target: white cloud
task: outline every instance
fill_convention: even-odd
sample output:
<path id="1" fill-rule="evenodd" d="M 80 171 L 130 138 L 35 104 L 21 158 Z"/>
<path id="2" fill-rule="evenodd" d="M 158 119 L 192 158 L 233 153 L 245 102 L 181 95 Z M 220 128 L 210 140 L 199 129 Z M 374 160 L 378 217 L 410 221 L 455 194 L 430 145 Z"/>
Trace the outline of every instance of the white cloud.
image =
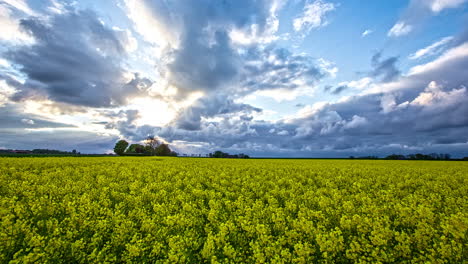
<path id="1" fill-rule="evenodd" d="M 302 15 L 293 20 L 294 31 L 298 32 L 304 30 L 308 33 L 311 29 L 324 26 L 328 24 L 328 20 L 325 20 L 325 15 L 329 12 L 335 10 L 336 6 L 332 3 L 328 3 L 321 0 L 317 0 L 312 3 L 307 3 L 304 7 L 304 11 Z"/>
<path id="2" fill-rule="evenodd" d="M 51 13 L 60 14 L 64 14 L 66 11 L 67 13 L 66 9 L 63 4 L 59 2 L 56 0 L 50 0 L 51 4 L 48 8 L 48 9 Z"/>
<path id="3" fill-rule="evenodd" d="M 351 82 L 340 83 L 340 85 L 345 85 L 349 87 L 360 89 L 364 89 L 368 87 L 373 81 L 373 79 L 369 77 L 365 77 L 358 80 L 350 81 Z"/>
<path id="4" fill-rule="evenodd" d="M 398 22 L 392 27 L 388 33 L 388 36 L 391 37 L 398 37 L 409 34 L 413 29 L 413 26 L 410 25 L 405 23 L 406 22 Z"/>
<path id="5" fill-rule="evenodd" d="M 418 95 L 410 104 L 411 105 L 430 107 L 431 110 L 434 110 L 434 108 L 446 107 L 457 104 L 462 102 L 466 99 L 465 95 L 466 91 L 466 87 L 461 87 L 458 89 L 454 89 L 450 91 L 444 92 L 442 86 L 438 84 L 433 80 L 426 88 L 423 92 Z"/>
<path id="6" fill-rule="evenodd" d="M 30 119 L 21 119 L 21 122 L 28 125 L 34 125 L 35 124 L 34 120 Z"/>
<path id="7" fill-rule="evenodd" d="M 453 37 L 446 37 L 434 43 L 427 47 L 421 49 L 410 55 L 408 58 L 413 60 L 423 58 L 423 57 L 436 54 L 442 51 L 443 47 L 451 41 L 453 40 Z"/>
<path id="8" fill-rule="evenodd" d="M 373 33 L 373 31 L 369 29 L 365 30 L 362 34 L 362 38 L 363 37 L 367 36 Z"/>
<path id="9" fill-rule="evenodd" d="M 2 0 L 2 2 L 7 4 L 14 8 L 23 12 L 28 15 L 32 16 L 35 15 L 35 12 L 29 8 L 29 7 L 25 0 Z M 2 4 L 1 2 L 0 4 Z"/>
<path id="10" fill-rule="evenodd" d="M 396 99 L 394 95 L 390 93 L 387 93 L 382 96 L 380 105 L 382 109 L 382 113 L 386 114 L 394 110 L 394 109 L 397 105 L 396 103 Z"/>
<path id="11" fill-rule="evenodd" d="M 245 45 L 249 45 L 258 43 L 263 44 L 267 44 L 279 39 L 280 38 L 274 34 L 277 32 L 278 27 L 279 23 L 268 25 L 268 30 L 261 34 L 258 29 L 258 25 L 256 24 L 250 26 L 249 30 L 245 30 L 234 28 L 229 32 L 229 36 L 232 41 L 237 44 Z"/>
<path id="12" fill-rule="evenodd" d="M 431 4 L 430 2 L 430 7 L 433 12 L 437 13 L 445 9 L 450 8 L 456 8 L 467 2 L 467 0 L 433 0 Z"/>
<path id="13" fill-rule="evenodd" d="M 335 78 L 339 70 L 335 63 L 332 62 L 324 59 L 323 58 L 319 58 L 318 61 L 318 65 L 322 70 L 323 71 L 327 73 L 333 78 Z"/>
<path id="14" fill-rule="evenodd" d="M 344 124 L 344 128 L 346 129 L 350 129 L 355 128 L 366 125 L 368 122 L 368 121 L 365 117 L 357 116 L 359 115 L 354 115 L 352 118 L 352 120 Z"/>
<path id="15" fill-rule="evenodd" d="M 283 2 L 276 0 L 272 2 L 271 7 L 269 11 L 270 15 L 266 18 L 265 29 L 262 31 L 259 30 L 259 24 L 253 24 L 248 27 L 243 29 L 234 27 L 229 31 L 229 36 L 232 41 L 237 44 L 245 45 L 258 44 L 266 44 L 270 43 L 279 39 L 280 38 L 276 34 L 279 28 L 279 20 L 277 16 L 277 12 L 281 9 Z"/>
<path id="16" fill-rule="evenodd" d="M 303 87 L 301 88 L 294 89 L 286 88 L 268 89 L 262 90 L 258 90 L 246 96 L 245 99 L 249 99 L 252 100 L 256 98 L 258 96 L 271 98 L 280 103 L 281 102 L 288 101 L 292 101 L 299 97 L 300 96 L 307 95 L 311 96 L 314 92 L 314 88 Z"/>
<path id="17" fill-rule="evenodd" d="M 147 41 L 153 44 L 158 45 L 161 49 L 169 45 L 173 47 L 177 47 L 178 43 L 177 38 L 174 31 L 170 31 L 161 23 L 154 16 L 150 9 L 143 0 L 124 0 L 125 6 L 126 7 L 124 11 L 127 12 L 127 15 L 134 24 L 136 31 Z"/>
<path id="18" fill-rule="evenodd" d="M 307 105 L 299 110 L 298 110 L 296 115 L 293 117 L 288 118 L 286 119 L 301 118 L 306 118 L 315 115 L 325 108 L 325 107 L 329 105 L 329 103 L 327 102 L 321 101 L 323 102 L 319 102 L 312 104 L 314 105 Z"/>
<path id="19" fill-rule="evenodd" d="M 451 49 L 445 52 L 445 53 L 435 60 L 425 64 L 415 66 L 409 70 L 409 75 L 421 74 L 421 73 L 441 68 L 445 66 L 450 67 L 450 63 L 454 60 L 458 60 L 462 58 L 468 58 L 468 42 L 461 45 Z"/>
<path id="20" fill-rule="evenodd" d="M 117 27 L 113 27 L 112 29 L 121 37 L 122 43 L 123 44 L 126 51 L 130 53 L 136 51 L 138 48 L 138 42 L 134 36 L 133 35 L 131 31 L 127 29 L 128 30 L 121 29 Z"/>
<path id="21" fill-rule="evenodd" d="M 0 107 L 4 105 L 8 102 L 9 102 L 9 99 L 16 91 L 13 87 L 9 86 L 5 80 L 0 80 Z"/>
<path id="22" fill-rule="evenodd" d="M 20 29 L 19 19 L 14 18 L 11 10 L 5 6 L 0 4 L 0 40 L 9 41 L 17 43 L 33 43 L 33 38 Z"/>

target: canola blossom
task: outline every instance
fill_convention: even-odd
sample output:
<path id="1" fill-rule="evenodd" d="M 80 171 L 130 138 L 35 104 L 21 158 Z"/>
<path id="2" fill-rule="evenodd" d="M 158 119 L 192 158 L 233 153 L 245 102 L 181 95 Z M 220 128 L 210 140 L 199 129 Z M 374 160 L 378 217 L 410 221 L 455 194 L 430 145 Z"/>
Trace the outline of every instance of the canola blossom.
<path id="1" fill-rule="evenodd" d="M 126 157 L 54 158 L 0 158 L 0 263 L 349 263 L 464 263 L 468 258 L 468 162 L 425 161 L 339 160 L 246 160 L 190 158 Z"/>

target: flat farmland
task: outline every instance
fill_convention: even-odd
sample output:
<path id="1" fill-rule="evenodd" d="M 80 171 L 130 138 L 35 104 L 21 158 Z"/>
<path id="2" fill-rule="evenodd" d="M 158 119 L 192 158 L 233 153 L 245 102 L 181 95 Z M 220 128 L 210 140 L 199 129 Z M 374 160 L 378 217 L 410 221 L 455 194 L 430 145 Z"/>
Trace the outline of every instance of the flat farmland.
<path id="1" fill-rule="evenodd" d="M 468 257 L 468 162 L 446 161 L 408 161 L 358 160 L 229 159 L 134 157 L 51 157 L 47 158 L 0 158 L 0 263 L 270 263 L 465 263 Z"/>

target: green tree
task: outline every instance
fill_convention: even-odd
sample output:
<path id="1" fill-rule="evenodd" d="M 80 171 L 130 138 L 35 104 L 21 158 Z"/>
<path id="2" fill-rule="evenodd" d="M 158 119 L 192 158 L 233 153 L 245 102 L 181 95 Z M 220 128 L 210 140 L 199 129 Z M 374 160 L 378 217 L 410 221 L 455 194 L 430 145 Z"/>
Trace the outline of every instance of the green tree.
<path id="1" fill-rule="evenodd" d="M 148 136 L 144 142 L 145 142 L 146 147 L 146 151 L 150 153 L 152 155 L 157 155 L 156 151 L 160 143 L 156 137 L 154 136 Z"/>
<path id="2" fill-rule="evenodd" d="M 156 155 L 159 156 L 169 156 L 171 155 L 171 151 L 168 145 L 166 144 L 163 144 L 159 145 L 156 149 Z"/>
<path id="3" fill-rule="evenodd" d="M 226 158 L 228 155 L 228 153 L 225 153 L 221 151 L 215 151 L 212 156 L 214 158 Z"/>
<path id="4" fill-rule="evenodd" d="M 119 140 L 116 144 L 114 148 L 114 152 L 118 155 L 123 155 L 125 151 L 129 144 L 127 141 L 123 140 Z"/>
<path id="5" fill-rule="evenodd" d="M 145 151 L 145 146 L 144 146 L 140 144 L 131 144 L 127 149 L 125 152 L 130 154 L 143 154 Z"/>

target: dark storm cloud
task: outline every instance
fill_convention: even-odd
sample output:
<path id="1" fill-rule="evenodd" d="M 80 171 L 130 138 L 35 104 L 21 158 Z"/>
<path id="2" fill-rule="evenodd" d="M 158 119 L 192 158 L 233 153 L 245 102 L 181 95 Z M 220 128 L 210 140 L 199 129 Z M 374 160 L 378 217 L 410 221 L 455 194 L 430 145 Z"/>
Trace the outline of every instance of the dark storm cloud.
<path id="1" fill-rule="evenodd" d="M 241 118 L 245 113 L 233 111 L 229 116 L 217 111 L 211 112 L 210 116 L 219 118 L 214 122 L 198 117 L 204 115 L 202 110 L 197 109 L 194 120 L 196 130 L 189 130 L 178 127 L 153 128 L 156 133 L 170 142 L 206 142 L 199 146 L 199 151 L 212 151 L 218 148 L 239 152 L 252 153 L 258 155 L 318 156 L 377 155 L 387 155 L 392 153 L 439 152 L 450 152 L 457 156 L 468 156 L 468 89 L 468 80 L 466 72 L 468 65 L 468 43 L 452 48 L 447 55 L 442 55 L 434 61 L 413 69 L 411 73 L 400 77 L 394 81 L 377 84 L 378 92 L 365 95 L 358 95 L 336 103 L 327 103 L 304 107 L 296 117 L 275 122 Z M 191 115 L 181 115 L 181 120 Z M 328 87 L 329 91 L 335 91 L 334 87 Z M 383 65 L 394 65 L 394 63 L 383 63 Z"/>
<path id="2" fill-rule="evenodd" d="M 209 47 L 208 40 L 204 43 L 191 42 L 193 41 L 182 42 L 182 45 L 178 51 L 174 53 L 173 62 L 168 65 L 168 69 L 171 73 L 171 82 L 183 91 L 204 90 L 214 90 L 229 85 L 232 80 L 237 76 L 239 70 L 241 57 L 230 47 L 230 41 L 225 31 L 217 31 L 215 34 L 215 44 Z"/>
<path id="3" fill-rule="evenodd" d="M 166 65 L 170 75 L 170 82 L 179 88 L 182 93 L 197 90 L 203 90 L 208 91 L 228 86 L 239 74 L 241 57 L 237 50 L 233 48 L 228 35 L 231 29 L 251 30 L 250 25 L 257 24 L 259 33 L 266 30 L 270 7 L 272 3 L 268 1 L 216 1 L 212 0 L 192 1 L 183 1 L 179 0 L 170 2 L 153 0 L 145 0 L 145 4 L 150 8 L 155 18 L 167 28 L 173 28 L 171 33 L 180 42 L 178 47 L 170 50 L 167 54 L 170 62 Z"/>
<path id="4" fill-rule="evenodd" d="M 231 86 L 224 80 L 210 77 L 206 80 L 212 80 L 216 79 L 226 86 L 215 89 L 214 86 L 206 86 L 216 90 L 207 90 L 205 96 L 200 99 L 193 104 L 182 111 L 175 120 L 176 128 L 188 130 L 201 130 L 201 119 L 218 116 L 227 115 L 243 114 L 243 119 L 252 119 L 250 114 L 256 112 L 261 112 L 262 110 L 246 104 L 238 103 L 233 102 L 235 98 L 241 96 L 251 93 L 258 90 L 277 89 L 279 88 L 293 90 L 299 87 L 299 83 L 303 86 L 311 86 L 326 75 L 319 68 L 315 66 L 314 60 L 308 56 L 300 55 L 295 55 L 285 49 L 281 49 L 270 47 L 263 49 L 255 47 L 248 49 L 247 53 L 243 55 L 241 68 L 236 69 L 239 73 L 237 85 Z M 211 74 L 208 72 L 204 72 L 203 74 Z M 225 92 L 231 92 L 227 96 Z M 199 59 L 197 54 L 195 59 Z"/>
<path id="5" fill-rule="evenodd" d="M 121 135 L 127 138 L 132 139 L 140 136 L 136 131 L 138 128 L 134 122 L 140 117 L 139 111 L 130 109 L 131 110 L 121 110 L 116 112 L 112 111 L 109 111 L 101 114 L 103 116 L 111 119 L 112 121 L 104 123 L 106 129 L 114 129 L 118 130 Z"/>
<path id="6" fill-rule="evenodd" d="M 257 155 L 272 156 L 284 155 L 291 156 L 342 156 L 371 154 L 376 155 L 387 155 L 392 153 L 437 152 L 449 152 L 458 156 L 466 156 L 468 147 L 468 108 L 466 104 L 468 93 L 465 87 L 444 90 L 431 84 L 409 101 L 403 101 L 398 95 L 389 99 L 383 97 L 394 96 L 390 94 L 376 94 L 353 97 L 347 101 L 310 108 L 299 117 L 273 122 L 246 118 L 243 112 L 233 112 L 229 115 L 213 113 L 217 120 L 211 121 L 205 119 L 197 120 L 196 129 L 188 130 L 176 126 L 160 127 L 136 127 L 133 135 L 141 134 L 137 138 L 142 139 L 149 133 L 153 133 L 176 145 L 178 141 L 203 143 L 194 149 L 200 153 L 206 153 L 218 149 L 229 150 L 233 152 L 245 152 Z M 393 106 L 383 112 L 384 102 Z M 434 100 L 425 100 L 430 97 Z"/>
<path id="7" fill-rule="evenodd" d="M 70 104 L 97 107 L 117 106 L 125 103 L 127 98 L 139 94 L 144 94 L 151 84 L 149 80 L 141 77 L 136 74 L 129 81 L 124 76 L 125 71 L 122 66 L 122 60 L 125 56 L 125 39 L 122 39 L 123 35 L 109 28 L 99 21 L 96 14 L 91 11 L 76 10 L 69 8 L 62 14 L 55 14 L 47 21 L 41 18 L 33 17 L 21 20 L 21 28 L 34 37 L 35 43 L 29 46 L 22 46 L 12 47 L 5 55 L 12 63 L 18 67 L 19 71 L 27 76 L 25 84 L 20 87 L 20 92 L 13 98 L 17 100 L 33 97 L 44 97 L 56 101 Z"/>
<path id="8" fill-rule="evenodd" d="M 179 128 L 187 130 L 200 130 L 202 117 L 207 118 L 218 116 L 231 116 L 234 114 L 242 114 L 241 119 L 246 120 L 252 119 L 249 115 L 253 112 L 261 112 L 262 110 L 246 104 L 236 103 L 226 95 L 217 94 L 210 97 L 201 98 L 192 105 L 181 112 L 177 118 L 176 125 Z"/>
<path id="9" fill-rule="evenodd" d="M 301 85 L 306 86 L 312 86 L 318 81 L 326 75 L 317 67 L 315 62 L 310 56 L 293 54 L 289 50 L 281 48 L 267 47 L 266 49 L 254 48 L 249 49 L 245 56 L 248 58 L 245 62 L 243 77 L 240 79 L 244 80 L 241 86 L 241 91 L 246 92 L 252 92 L 258 90 L 285 88 L 292 90 L 297 88 Z"/>
<path id="10" fill-rule="evenodd" d="M 164 71 L 168 72 L 169 82 L 177 87 L 182 95 L 195 90 L 209 93 L 216 90 L 226 90 L 245 93 L 246 89 L 250 92 L 260 89 L 289 88 L 293 89 L 298 86 L 292 82 L 302 77 L 308 86 L 312 80 L 318 80 L 323 75 L 310 56 L 296 55 L 285 49 L 270 47 L 256 43 L 245 45 L 234 43 L 229 34 L 232 30 L 240 30 L 248 35 L 255 31 L 257 35 L 271 33 L 271 8 L 275 3 L 271 1 L 221 1 L 207 0 L 190 2 L 182 1 L 167 1 L 145 0 L 145 4 L 151 8 L 154 18 L 168 28 L 173 28 L 169 34 L 177 38 L 178 45 L 167 50 L 165 55 L 168 62 L 164 67 Z M 267 60 L 274 57 L 275 61 Z M 254 24 L 256 29 L 251 29 Z"/>
<path id="11" fill-rule="evenodd" d="M 145 0 L 144 4 L 150 8 L 155 19 L 165 27 L 171 29 L 170 35 L 178 41 L 176 47 L 170 47 L 164 51 L 165 65 L 160 66 L 169 78 L 168 83 L 178 88 L 178 96 L 184 96 L 193 91 L 204 91 L 204 96 L 186 109 L 182 109 L 173 123 L 176 130 L 198 131 L 204 129 L 204 120 L 214 117 L 222 117 L 226 125 L 231 117 L 244 122 L 253 120 L 252 113 L 257 113 L 262 110 L 245 104 L 233 102 L 237 99 L 258 90 L 279 89 L 288 89 L 292 91 L 300 87 L 309 87 L 313 85 L 325 75 L 312 57 L 305 55 L 297 55 L 286 49 L 264 44 L 254 43 L 243 45 L 235 42 L 230 36 L 231 30 L 238 30 L 251 35 L 253 30 L 258 37 L 271 32 L 270 23 L 272 18 L 271 9 L 274 1 L 218 1 L 206 0 L 194 2 Z M 255 31 L 251 26 L 255 24 Z"/>

